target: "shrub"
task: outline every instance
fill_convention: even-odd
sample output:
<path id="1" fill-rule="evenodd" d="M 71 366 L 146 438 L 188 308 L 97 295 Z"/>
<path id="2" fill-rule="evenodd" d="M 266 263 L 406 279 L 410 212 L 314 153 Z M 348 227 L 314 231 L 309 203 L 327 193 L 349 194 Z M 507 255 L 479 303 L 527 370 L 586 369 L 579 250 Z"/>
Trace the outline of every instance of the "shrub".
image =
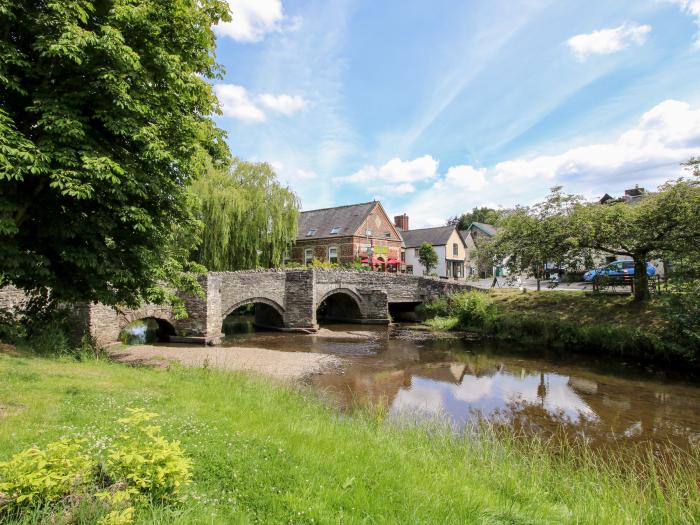
<path id="1" fill-rule="evenodd" d="M 34 447 L 27 449 L 16 454 L 7 462 L 0 463 L 0 511 L 16 514 L 28 509 L 40 507 L 57 501 L 91 483 L 96 462 L 84 451 L 84 441 L 65 439 L 48 444 L 44 450 Z M 5 505 L 1 506 L 4 498 Z"/>
<path id="2" fill-rule="evenodd" d="M 4 516 L 16 516 L 39 509 L 50 511 L 66 511 L 67 502 L 76 499 L 89 506 L 93 522 L 102 525 L 124 525 L 132 523 L 136 510 L 135 505 L 150 501 L 165 503 L 175 501 L 182 487 L 190 481 L 190 462 L 184 455 L 178 442 L 165 440 L 160 434 L 160 428 L 149 423 L 157 414 L 146 412 L 142 409 L 129 409 L 130 416 L 118 421 L 125 425 L 124 432 L 118 436 L 104 459 L 91 456 L 85 441 L 66 439 L 50 443 L 43 449 L 32 447 L 16 454 L 8 461 L 0 463 L 0 522 Z"/>
<path id="3" fill-rule="evenodd" d="M 490 300 L 484 293 L 472 291 L 455 294 L 450 298 L 452 311 L 458 317 L 461 328 L 483 328 L 488 318 L 492 316 L 494 312 L 494 307 Z"/>
<path id="4" fill-rule="evenodd" d="M 126 431 L 119 436 L 114 448 L 108 455 L 103 467 L 104 474 L 113 481 L 122 481 L 137 494 L 152 500 L 167 501 L 175 499 L 179 494 L 180 489 L 190 481 L 190 460 L 186 458 L 178 441 L 168 441 L 160 435 L 160 427 L 149 423 L 157 414 L 140 409 L 128 409 L 131 415 L 118 421 L 127 426 Z"/>

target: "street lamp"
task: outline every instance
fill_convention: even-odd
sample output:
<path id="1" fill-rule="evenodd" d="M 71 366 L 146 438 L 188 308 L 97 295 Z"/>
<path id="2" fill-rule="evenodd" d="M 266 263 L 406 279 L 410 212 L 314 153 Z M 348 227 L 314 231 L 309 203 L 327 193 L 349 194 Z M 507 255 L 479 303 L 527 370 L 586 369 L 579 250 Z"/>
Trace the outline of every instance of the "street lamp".
<path id="1" fill-rule="evenodd" d="M 371 238 L 372 232 L 371 230 L 366 230 L 365 235 L 366 233 L 367 243 L 367 250 L 368 264 L 370 267 L 370 271 L 373 271 L 373 249 L 372 242 Z"/>

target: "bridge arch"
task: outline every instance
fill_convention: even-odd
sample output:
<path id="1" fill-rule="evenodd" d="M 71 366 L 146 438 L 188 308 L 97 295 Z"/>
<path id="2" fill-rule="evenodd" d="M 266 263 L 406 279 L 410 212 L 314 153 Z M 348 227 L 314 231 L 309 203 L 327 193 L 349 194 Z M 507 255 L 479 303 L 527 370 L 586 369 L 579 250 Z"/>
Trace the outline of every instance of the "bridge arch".
<path id="1" fill-rule="evenodd" d="M 227 308 L 223 313 L 221 318 L 222 328 L 226 318 L 237 310 L 248 305 L 254 305 L 254 325 L 260 327 L 272 329 L 280 329 L 284 327 L 285 323 L 285 309 L 275 301 L 264 297 L 251 297 L 239 301 Z"/>
<path id="2" fill-rule="evenodd" d="M 324 293 L 316 304 L 316 317 L 317 321 L 325 322 L 332 321 L 355 322 L 362 322 L 366 317 L 366 307 L 365 302 L 361 296 L 355 291 L 349 288 L 339 287 L 341 288 L 334 288 Z"/>

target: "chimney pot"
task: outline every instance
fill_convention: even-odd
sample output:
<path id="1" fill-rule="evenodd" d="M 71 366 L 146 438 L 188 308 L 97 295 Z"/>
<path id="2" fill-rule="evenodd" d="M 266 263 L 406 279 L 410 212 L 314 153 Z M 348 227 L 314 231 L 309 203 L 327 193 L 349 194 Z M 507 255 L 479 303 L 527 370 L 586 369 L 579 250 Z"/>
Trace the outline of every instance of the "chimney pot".
<path id="1" fill-rule="evenodd" d="M 405 212 L 403 215 L 395 216 L 394 219 L 394 225 L 399 229 L 403 231 L 408 231 L 409 229 L 409 218 L 408 216 Z"/>

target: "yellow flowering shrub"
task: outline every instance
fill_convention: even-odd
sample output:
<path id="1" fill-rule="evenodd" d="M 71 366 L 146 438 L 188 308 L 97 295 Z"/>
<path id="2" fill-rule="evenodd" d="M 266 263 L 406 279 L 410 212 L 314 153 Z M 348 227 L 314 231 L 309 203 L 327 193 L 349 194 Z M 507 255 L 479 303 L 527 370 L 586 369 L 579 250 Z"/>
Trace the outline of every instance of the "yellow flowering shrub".
<path id="1" fill-rule="evenodd" d="M 96 462 L 83 450 L 84 440 L 63 439 L 49 444 L 43 449 L 32 447 L 16 454 L 8 461 L 0 463 L 0 499 L 1 511 L 12 513 L 24 509 L 58 501 L 93 481 L 94 471 Z"/>
<path id="2" fill-rule="evenodd" d="M 130 489 L 135 489 L 136 494 L 154 500 L 166 501 L 175 499 L 183 486 L 189 483 L 191 462 L 184 454 L 178 441 L 168 441 L 160 435 L 160 427 L 149 423 L 158 415 L 141 409 L 129 409 L 130 416 L 118 421 L 127 426 L 127 431 L 119 435 L 103 466 L 106 475 L 113 480 L 125 482 Z"/>

